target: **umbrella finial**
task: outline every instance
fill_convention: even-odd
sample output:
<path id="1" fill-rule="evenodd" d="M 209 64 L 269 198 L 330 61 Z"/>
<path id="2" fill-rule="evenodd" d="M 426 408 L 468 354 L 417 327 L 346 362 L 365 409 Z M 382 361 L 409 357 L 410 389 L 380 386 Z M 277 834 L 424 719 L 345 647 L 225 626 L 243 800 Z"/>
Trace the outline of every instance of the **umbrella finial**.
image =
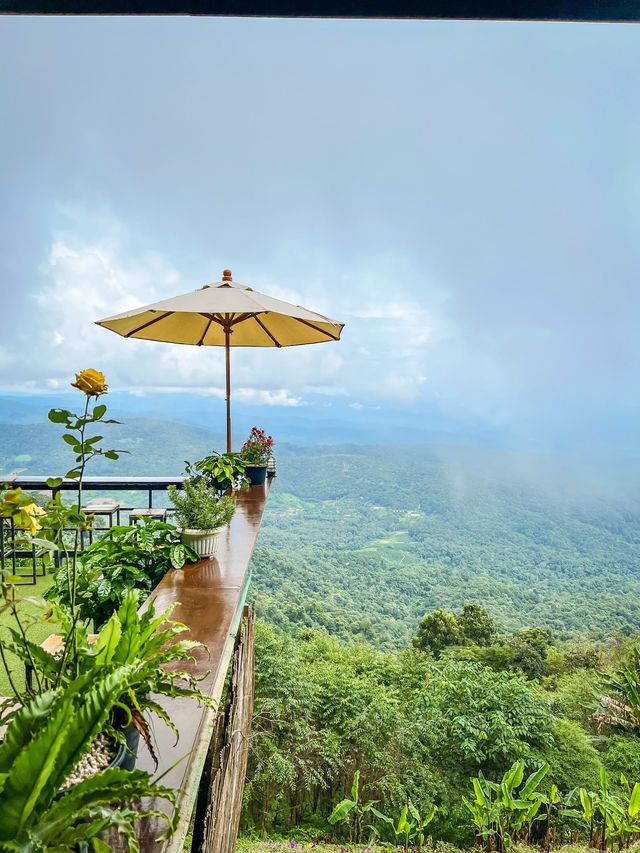
<path id="1" fill-rule="evenodd" d="M 224 269 L 222 277 L 222 281 L 232 282 L 232 271 L 229 269 Z"/>

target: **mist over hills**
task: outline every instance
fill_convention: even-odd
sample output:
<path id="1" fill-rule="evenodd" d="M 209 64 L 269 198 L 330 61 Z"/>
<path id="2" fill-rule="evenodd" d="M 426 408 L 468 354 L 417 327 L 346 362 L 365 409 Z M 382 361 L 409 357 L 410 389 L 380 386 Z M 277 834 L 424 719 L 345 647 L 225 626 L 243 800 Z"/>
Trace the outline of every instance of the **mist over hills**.
<path id="1" fill-rule="evenodd" d="M 502 429 L 472 418 L 451 417 L 433 405 L 417 409 L 400 405 L 384 408 L 377 404 L 349 403 L 342 398 L 332 399 L 322 395 L 307 395 L 303 404 L 283 406 L 249 405 L 241 401 L 233 403 L 233 424 L 236 443 L 241 442 L 255 422 L 269 423 L 270 430 L 282 440 L 317 444 L 351 442 L 362 444 L 386 443 L 390 441 L 417 442 L 467 443 L 494 446 L 504 444 L 508 438 Z M 116 393 L 109 393 L 109 409 L 113 416 L 129 422 L 133 419 L 168 421 L 215 431 L 225 424 L 225 405 L 223 400 L 205 395 L 176 393 L 139 395 Z M 72 393 L 47 395 L 0 396 L 0 423 L 32 423 L 42 421 L 50 408 L 59 406 L 73 409 L 78 404 Z"/>

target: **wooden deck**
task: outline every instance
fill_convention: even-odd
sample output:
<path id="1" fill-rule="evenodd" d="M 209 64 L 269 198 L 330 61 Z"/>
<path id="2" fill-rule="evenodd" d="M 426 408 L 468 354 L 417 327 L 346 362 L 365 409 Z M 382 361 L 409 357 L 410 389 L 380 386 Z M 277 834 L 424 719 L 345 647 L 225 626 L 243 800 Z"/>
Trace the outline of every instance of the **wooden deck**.
<path id="1" fill-rule="evenodd" d="M 179 601 L 173 616 L 188 625 L 191 630 L 189 638 L 202 642 L 208 649 L 195 652 L 196 661 L 179 667 L 203 678 L 199 689 L 219 703 L 245 601 L 250 578 L 249 565 L 265 508 L 270 482 L 265 486 L 254 486 L 238 494 L 236 512 L 226 532 L 220 535 L 215 556 L 184 568 L 168 572 L 152 594 L 159 613 Z M 157 770 L 145 746 L 140 743 L 136 766 L 159 776 L 163 774 L 162 784 L 180 791 L 178 801 L 182 816 L 174 836 L 168 843 L 157 840 L 163 829 L 163 823 L 154 819 L 145 821 L 140 833 L 141 850 L 156 853 L 176 853 L 182 851 L 215 721 L 216 709 L 202 708 L 192 701 L 180 698 L 171 699 L 163 697 L 160 701 L 179 731 L 180 737 L 177 744 L 173 732 L 154 716 L 152 727 L 156 739 L 159 764 Z M 167 809 L 168 803 L 158 801 L 153 807 Z"/>

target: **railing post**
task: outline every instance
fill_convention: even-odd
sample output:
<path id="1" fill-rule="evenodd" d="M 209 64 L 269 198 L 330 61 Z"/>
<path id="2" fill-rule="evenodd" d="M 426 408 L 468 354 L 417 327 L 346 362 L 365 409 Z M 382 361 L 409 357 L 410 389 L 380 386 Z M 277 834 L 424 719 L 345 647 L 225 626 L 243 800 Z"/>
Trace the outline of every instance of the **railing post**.
<path id="1" fill-rule="evenodd" d="M 236 644 L 226 705 L 224 711 L 219 712 L 200 785 L 194 823 L 191 853 L 235 853 L 241 814 L 253 715 L 254 685 L 255 608 L 246 609 Z"/>

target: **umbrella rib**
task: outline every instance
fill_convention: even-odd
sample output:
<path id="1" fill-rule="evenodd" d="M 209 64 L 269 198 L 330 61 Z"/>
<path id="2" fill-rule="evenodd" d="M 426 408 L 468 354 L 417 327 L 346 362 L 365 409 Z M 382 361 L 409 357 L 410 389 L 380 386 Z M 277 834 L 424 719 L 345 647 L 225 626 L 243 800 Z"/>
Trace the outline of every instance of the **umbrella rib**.
<path id="1" fill-rule="evenodd" d="M 128 338 L 134 335 L 148 327 L 162 320 L 168 316 L 170 316 L 173 312 L 169 311 L 161 314 L 160 316 L 153 319 L 130 331 L 123 336 Z"/>
<path id="2" fill-rule="evenodd" d="M 226 325 L 222 319 L 217 315 L 211 313 L 199 312 L 201 316 L 205 318 L 210 321 L 214 321 L 220 325 L 224 326 Z"/>
<path id="3" fill-rule="evenodd" d="M 301 318 L 294 318 L 299 322 L 305 325 L 335 341 L 339 341 L 339 336 L 336 336 L 329 332 L 319 327 L 308 321 Z"/>
<path id="4" fill-rule="evenodd" d="M 239 314 L 236 319 L 233 319 L 230 323 L 231 326 L 233 326 L 255 317 L 255 313 L 251 312 L 244 312 L 246 313 Z"/>
<path id="5" fill-rule="evenodd" d="M 208 319 L 208 322 L 201 337 L 197 343 L 197 346 L 201 346 L 210 328 L 213 321 L 212 317 Z"/>
<path id="6" fill-rule="evenodd" d="M 277 348 L 281 348 L 282 345 L 267 328 L 261 321 L 255 313 L 252 317 L 269 337 Z"/>

